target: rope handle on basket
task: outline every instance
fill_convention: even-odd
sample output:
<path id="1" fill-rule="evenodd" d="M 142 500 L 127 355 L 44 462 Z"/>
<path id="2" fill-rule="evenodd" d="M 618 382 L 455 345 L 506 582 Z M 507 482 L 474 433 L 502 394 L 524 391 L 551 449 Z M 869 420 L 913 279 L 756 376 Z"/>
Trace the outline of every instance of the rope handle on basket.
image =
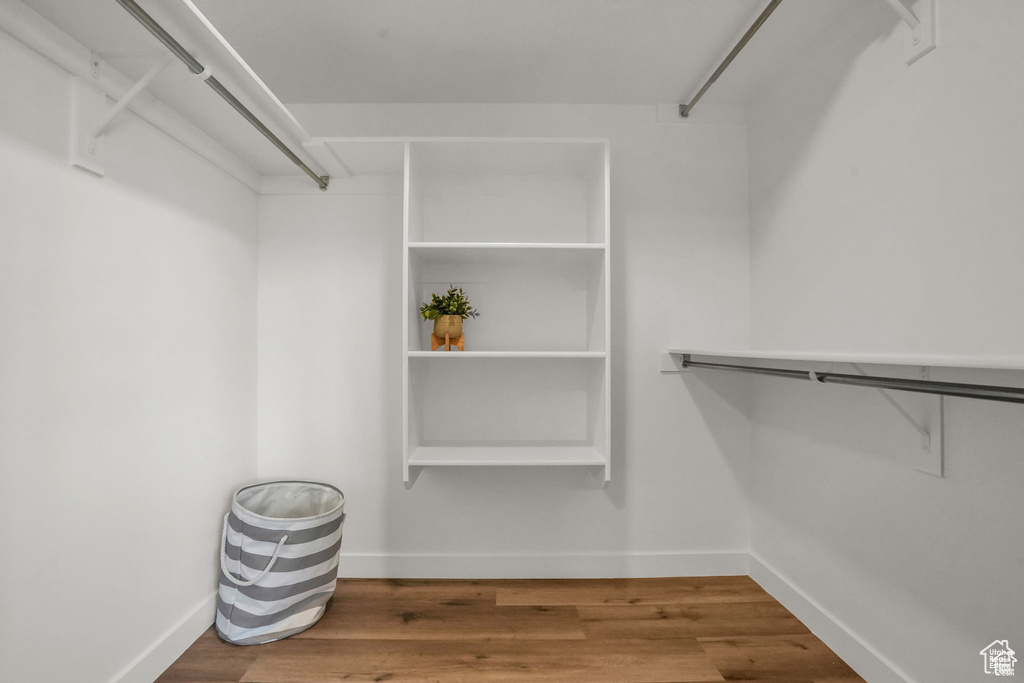
<path id="1" fill-rule="evenodd" d="M 254 578 L 250 580 L 243 580 L 235 579 L 233 575 L 228 571 L 227 564 L 227 541 L 228 521 L 230 513 L 224 515 L 221 543 L 220 564 L 223 575 L 230 581 L 238 586 L 252 586 L 260 580 L 271 571 L 278 558 L 279 553 L 282 547 L 288 539 L 288 535 L 284 535 L 278 543 L 266 567 Z M 239 561 L 239 575 L 242 576 L 242 566 L 240 558 Z"/>

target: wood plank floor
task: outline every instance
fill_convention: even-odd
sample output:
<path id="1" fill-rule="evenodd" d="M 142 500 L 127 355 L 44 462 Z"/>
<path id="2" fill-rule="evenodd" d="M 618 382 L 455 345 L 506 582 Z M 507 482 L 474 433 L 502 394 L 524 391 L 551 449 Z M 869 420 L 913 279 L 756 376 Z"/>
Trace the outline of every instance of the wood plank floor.
<path id="1" fill-rule="evenodd" d="M 365 681 L 397 683 L 692 683 L 711 681 L 753 681 L 779 683 L 863 683 L 861 678 L 748 576 L 654 579 L 491 581 L 341 580 L 324 617 L 315 627 L 289 639 L 260 646 L 240 647 L 221 642 L 211 628 L 158 679 L 161 683 L 334 683 Z"/>

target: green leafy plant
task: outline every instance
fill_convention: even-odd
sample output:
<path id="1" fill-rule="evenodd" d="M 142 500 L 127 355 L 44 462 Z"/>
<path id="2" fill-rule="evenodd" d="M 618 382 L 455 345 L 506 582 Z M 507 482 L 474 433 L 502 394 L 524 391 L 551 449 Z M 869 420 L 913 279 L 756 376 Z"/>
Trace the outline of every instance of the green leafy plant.
<path id="1" fill-rule="evenodd" d="M 462 288 L 456 288 L 452 284 L 445 294 L 440 296 L 434 292 L 431 296 L 431 301 L 422 305 L 420 309 L 420 316 L 426 320 L 434 320 L 445 315 L 456 315 L 464 319 L 471 317 L 476 318 L 479 314 L 471 305 Z"/>

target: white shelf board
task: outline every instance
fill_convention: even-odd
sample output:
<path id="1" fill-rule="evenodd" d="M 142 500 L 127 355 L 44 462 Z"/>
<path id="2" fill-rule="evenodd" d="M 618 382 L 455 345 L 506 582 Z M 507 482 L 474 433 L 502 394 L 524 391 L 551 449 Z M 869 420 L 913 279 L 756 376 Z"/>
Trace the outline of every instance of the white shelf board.
<path id="1" fill-rule="evenodd" d="M 550 267 L 573 263 L 601 263 L 606 249 L 603 244 L 578 243 L 451 243 L 437 242 L 429 243 L 409 243 L 409 256 L 413 263 L 453 266 L 459 265 L 508 264 L 532 264 L 543 267 Z"/>
<path id="2" fill-rule="evenodd" d="M 574 242 L 570 243 L 553 243 L 499 242 L 451 242 L 436 241 L 432 242 L 410 242 L 408 246 L 412 249 L 517 249 L 530 250 L 534 249 L 595 250 L 603 250 L 606 246 L 601 243 Z"/>
<path id="3" fill-rule="evenodd" d="M 421 171 L 426 174 L 519 175 L 559 175 L 584 176 L 592 169 L 596 155 L 605 148 L 605 140 L 545 139 L 470 139 L 426 140 L 411 140 Z"/>
<path id="4" fill-rule="evenodd" d="M 412 262 L 427 265 L 457 266 L 464 265 L 531 265 L 547 268 L 575 263 L 583 265 L 589 263 L 597 265 L 604 260 L 604 244 L 533 244 L 436 242 L 432 243 L 412 242 L 409 246 L 409 257 Z"/>
<path id="5" fill-rule="evenodd" d="M 556 358 L 579 359 L 603 359 L 608 354 L 598 351 L 452 351 L 448 352 L 440 350 L 436 351 L 408 351 L 409 358 L 427 358 L 451 360 L 459 358 L 463 359 L 482 358 Z"/>
<path id="6" fill-rule="evenodd" d="M 605 466 L 606 460 L 595 447 L 587 446 L 464 446 L 424 447 L 415 448 L 409 459 L 409 466 Z"/>
<path id="7" fill-rule="evenodd" d="M 901 354 L 779 351 L 730 349 L 698 349 L 668 348 L 667 352 L 674 355 L 687 354 L 691 356 L 762 360 L 871 364 L 913 366 L 971 368 L 1009 370 L 1024 370 L 1024 356 L 1016 355 L 983 355 Z"/>

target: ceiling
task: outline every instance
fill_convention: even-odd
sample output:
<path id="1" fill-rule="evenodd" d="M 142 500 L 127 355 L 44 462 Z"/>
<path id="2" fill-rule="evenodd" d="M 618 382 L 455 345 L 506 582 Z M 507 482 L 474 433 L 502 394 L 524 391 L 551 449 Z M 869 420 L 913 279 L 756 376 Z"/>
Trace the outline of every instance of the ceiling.
<path id="1" fill-rule="evenodd" d="M 200 9 L 281 100 L 287 103 L 528 103 L 653 104 L 687 101 L 763 9 L 767 0 L 193 0 Z M 830 24 L 857 0 L 785 0 L 701 102 L 744 105 L 760 92 Z M 113 0 L 23 0 L 27 5 L 130 78 L 140 78 L 159 57 L 163 47 Z M 177 63 L 159 76 L 149 90 L 263 174 L 293 173 L 295 168 L 212 92 Z M 256 111 L 275 116 L 253 83 L 180 0 L 137 0 L 139 4 L 215 73 Z"/>
<path id="2" fill-rule="evenodd" d="M 763 0 L 195 0 L 200 9 L 286 103 L 583 103 L 646 104 L 678 102 L 696 90 L 767 4 Z M 731 69 L 708 95 L 708 101 L 742 104 L 850 4 L 850 0 L 785 0 Z"/>

